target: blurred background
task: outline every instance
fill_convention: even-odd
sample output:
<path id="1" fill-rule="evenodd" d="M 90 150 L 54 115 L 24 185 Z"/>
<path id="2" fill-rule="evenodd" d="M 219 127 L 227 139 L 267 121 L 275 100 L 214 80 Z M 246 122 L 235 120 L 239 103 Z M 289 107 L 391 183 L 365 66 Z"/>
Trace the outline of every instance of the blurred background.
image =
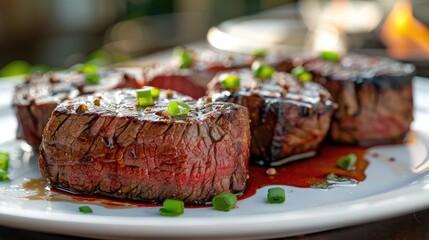
<path id="1" fill-rule="evenodd" d="M 213 0 L 40 0 L 0 0 L 0 77 L 31 72 L 35 69 L 51 68 L 58 69 L 67 68 L 82 62 L 90 62 L 97 65 L 106 65 L 135 59 L 150 53 L 182 44 L 208 40 L 211 45 L 222 50 L 248 52 L 257 48 L 280 48 L 292 51 L 309 51 L 332 50 L 343 52 L 351 51 L 377 55 L 388 55 L 399 60 L 416 63 L 420 75 L 425 75 L 429 57 L 429 29 L 427 29 L 429 5 L 428 1 L 408 0 L 367 0 L 363 1 L 341 0 Z"/>

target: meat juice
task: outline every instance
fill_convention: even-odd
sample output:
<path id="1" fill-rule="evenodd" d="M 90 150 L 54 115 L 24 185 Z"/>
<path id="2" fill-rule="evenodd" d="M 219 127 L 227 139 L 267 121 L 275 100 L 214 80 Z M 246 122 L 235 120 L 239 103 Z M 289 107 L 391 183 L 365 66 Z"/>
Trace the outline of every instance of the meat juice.
<path id="1" fill-rule="evenodd" d="M 276 167 L 276 174 L 272 176 L 265 174 L 268 167 L 264 167 L 253 164 L 250 164 L 249 173 L 250 177 L 247 183 L 247 188 L 239 197 L 239 201 L 255 195 L 256 191 L 263 187 L 273 185 L 283 185 L 304 188 L 308 188 L 320 184 L 327 184 L 326 177 L 332 173 L 340 177 L 345 177 L 359 181 L 364 181 L 366 177 L 365 170 L 368 165 L 368 161 L 364 159 L 368 148 L 363 147 L 345 146 L 326 145 L 322 147 L 318 156 L 303 160 L 292 162 L 280 167 Z M 162 205 L 160 203 L 148 202 L 127 201 L 93 196 L 81 196 L 49 187 L 47 182 L 42 179 L 33 179 L 21 185 L 24 189 L 36 192 L 25 198 L 32 200 L 61 201 L 81 204 L 86 203 L 100 205 L 107 208 L 157 207 Z M 357 158 L 355 170 L 350 171 L 345 170 L 337 167 L 337 163 L 338 159 L 350 153 L 356 154 Z M 187 208 L 211 207 L 211 205 L 195 204 L 186 204 Z"/>

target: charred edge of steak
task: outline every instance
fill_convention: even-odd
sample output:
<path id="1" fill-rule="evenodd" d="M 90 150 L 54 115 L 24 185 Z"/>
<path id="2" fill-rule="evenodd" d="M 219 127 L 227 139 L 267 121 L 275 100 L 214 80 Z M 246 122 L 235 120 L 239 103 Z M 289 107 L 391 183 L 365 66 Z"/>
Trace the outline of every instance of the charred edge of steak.
<path id="1" fill-rule="evenodd" d="M 220 74 L 215 77 L 209 85 L 208 95 L 215 101 L 233 102 L 249 108 L 251 123 L 251 158 L 259 164 L 268 165 L 277 165 L 283 163 L 286 158 L 292 159 L 297 156 L 307 157 L 316 151 L 328 131 L 333 110 L 333 103 L 328 92 L 318 84 L 313 82 L 301 83 L 286 73 L 276 73 L 270 80 L 261 80 L 254 78 L 249 70 L 224 73 L 240 76 L 240 89 L 232 92 L 223 89 L 219 82 Z"/>
<path id="2" fill-rule="evenodd" d="M 103 90 L 128 87 L 134 88 L 138 88 L 142 86 L 142 82 L 132 75 L 123 72 L 118 70 L 104 70 L 99 72 L 100 78 L 100 83 L 95 85 L 88 85 L 84 74 L 73 72 L 59 72 L 42 75 L 35 75 L 30 77 L 23 83 L 16 86 L 13 98 L 13 104 L 18 122 L 17 138 L 25 141 L 37 149 L 41 142 L 41 138 L 43 130 L 47 123 L 52 112 L 56 108 L 57 104 L 66 99 L 70 99 L 80 95 L 88 94 L 99 90 Z"/>
<path id="3" fill-rule="evenodd" d="M 63 102 L 55 110 L 45 130 L 40 153 L 39 163 L 42 175 L 50 182 L 51 186 L 79 194 L 107 196 L 124 199 L 150 201 L 161 201 L 167 198 L 179 199 L 188 202 L 202 202 L 209 201 L 215 195 L 225 191 L 242 192 L 245 188 L 248 175 L 248 164 L 250 144 L 250 131 L 248 111 L 244 107 L 230 103 L 194 103 L 187 97 L 174 93 L 173 98 L 188 102 L 192 108 L 188 115 L 171 118 L 166 112 L 168 101 L 165 91 L 161 91 L 160 97 L 151 108 L 143 108 L 136 106 L 135 91 L 129 90 L 103 92 L 99 105 L 94 105 L 93 100 L 96 96 L 90 95 Z M 88 110 L 83 113 L 76 112 L 80 104 L 85 104 Z"/>
<path id="4" fill-rule="evenodd" d="M 413 65 L 402 63 L 382 57 L 370 57 L 353 54 L 344 57 L 340 63 L 329 62 L 318 60 L 308 62 L 305 67 L 313 73 L 314 80 L 325 86 L 331 93 L 335 101 L 340 105 L 334 115 L 330 132 L 330 136 L 333 141 L 348 144 L 368 146 L 396 142 L 406 136 L 410 129 L 410 125 L 413 119 L 413 105 L 412 80 L 415 74 L 415 69 Z"/>

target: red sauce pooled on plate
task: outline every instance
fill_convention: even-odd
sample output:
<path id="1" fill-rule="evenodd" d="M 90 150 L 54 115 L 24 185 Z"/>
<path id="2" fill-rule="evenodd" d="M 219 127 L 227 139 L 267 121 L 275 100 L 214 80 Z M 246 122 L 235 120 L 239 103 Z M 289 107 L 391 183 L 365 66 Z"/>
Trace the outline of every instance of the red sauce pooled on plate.
<path id="1" fill-rule="evenodd" d="M 247 188 L 243 195 L 239 199 L 244 199 L 253 196 L 256 192 L 256 190 L 265 186 L 274 185 L 285 185 L 297 187 L 306 188 L 319 184 L 326 184 L 326 176 L 333 173 L 340 177 L 346 177 L 354 179 L 360 182 L 366 179 L 365 170 L 368 165 L 368 161 L 363 158 L 368 148 L 362 147 L 324 145 L 317 156 L 307 159 L 294 161 L 280 167 L 275 167 L 276 171 L 276 175 L 270 176 L 266 174 L 266 170 L 270 167 L 262 167 L 251 164 L 250 169 L 250 177 L 247 183 Z M 338 159 L 353 152 L 357 156 L 356 167 L 353 171 L 348 171 L 337 167 Z"/>
<path id="2" fill-rule="evenodd" d="M 253 196 L 256 192 L 256 190 L 265 186 L 274 185 L 285 185 L 304 188 L 308 188 L 316 184 L 326 184 L 326 175 L 333 173 L 340 177 L 346 177 L 354 179 L 358 181 L 363 181 L 366 176 L 364 172 L 369 163 L 363 158 L 368 148 L 360 147 L 327 145 L 322 147 L 318 156 L 308 159 L 295 161 L 279 167 L 275 167 L 276 171 L 276 175 L 272 176 L 267 175 L 266 170 L 270 167 L 264 167 L 250 164 L 250 177 L 247 183 L 247 190 L 238 198 L 241 200 Z M 118 200 L 100 197 L 86 196 L 82 196 L 76 195 L 52 188 L 47 187 L 48 183 L 42 179 L 33 179 L 21 185 L 24 189 L 34 191 L 34 194 L 26 197 L 27 199 L 32 200 L 60 201 L 81 204 L 87 203 L 100 205 L 107 208 L 153 207 L 163 205 L 160 203 L 142 202 Z M 344 170 L 337 167 L 337 163 L 338 159 L 351 153 L 356 154 L 357 158 L 355 170 L 351 171 Z M 190 208 L 211 207 L 211 205 L 197 205 L 187 204 L 185 208 Z"/>

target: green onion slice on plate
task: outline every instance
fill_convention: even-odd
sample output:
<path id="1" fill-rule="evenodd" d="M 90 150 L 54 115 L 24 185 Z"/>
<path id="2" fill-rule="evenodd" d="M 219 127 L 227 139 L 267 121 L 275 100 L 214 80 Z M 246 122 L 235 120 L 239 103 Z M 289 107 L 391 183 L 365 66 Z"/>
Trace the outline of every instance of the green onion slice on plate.
<path id="1" fill-rule="evenodd" d="M 222 211 L 228 211 L 232 209 L 236 206 L 237 200 L 237 196 L 234 194 L 229 192 L 225 192 L 215 196 L 212 200 L 212 204 L 214 208 L 214 209 Z"/>
<path id="2" fill-rule="evenodd" d="M 80 212 L 85 213 L 91 213 L 94 211 L 88 206 L 80 206 L 79 209 Z"/>
<path id="3" fill-rule="evenodd" d="M 268 189 L 267 199 L 269 203 L 283 203 L 285 200 L 285 193 L 284 189 L 279 187 L 274 187 L 276 188 L 272 188 Z"/>
<path id="4" fill-rule="evenodd" d="M 355 168 L 355 164 L 357 160 L 357 156 L 355 154 L 351 153 L 351 154 L 346 155 L 342 157 L 338 160 L 337 165 L 339 168 L 344 169 L 348 171 L 354 170 Z"/>
<path id="5" fill-rule="evenodd" d="M 2 152 L 0 152 L 0 181 L 5 181 L 9 180 L 8 173 L 10 157 L 8 153 Z"/>
<path id="6" fill-rule="evenodd" d="M 184 213 L 184 202 L 180 200 L 166 199 L 163 203 L 163 208 L 159 208 L 161 209 L 159 211 L 161 216 L 178 216 Z"/>

